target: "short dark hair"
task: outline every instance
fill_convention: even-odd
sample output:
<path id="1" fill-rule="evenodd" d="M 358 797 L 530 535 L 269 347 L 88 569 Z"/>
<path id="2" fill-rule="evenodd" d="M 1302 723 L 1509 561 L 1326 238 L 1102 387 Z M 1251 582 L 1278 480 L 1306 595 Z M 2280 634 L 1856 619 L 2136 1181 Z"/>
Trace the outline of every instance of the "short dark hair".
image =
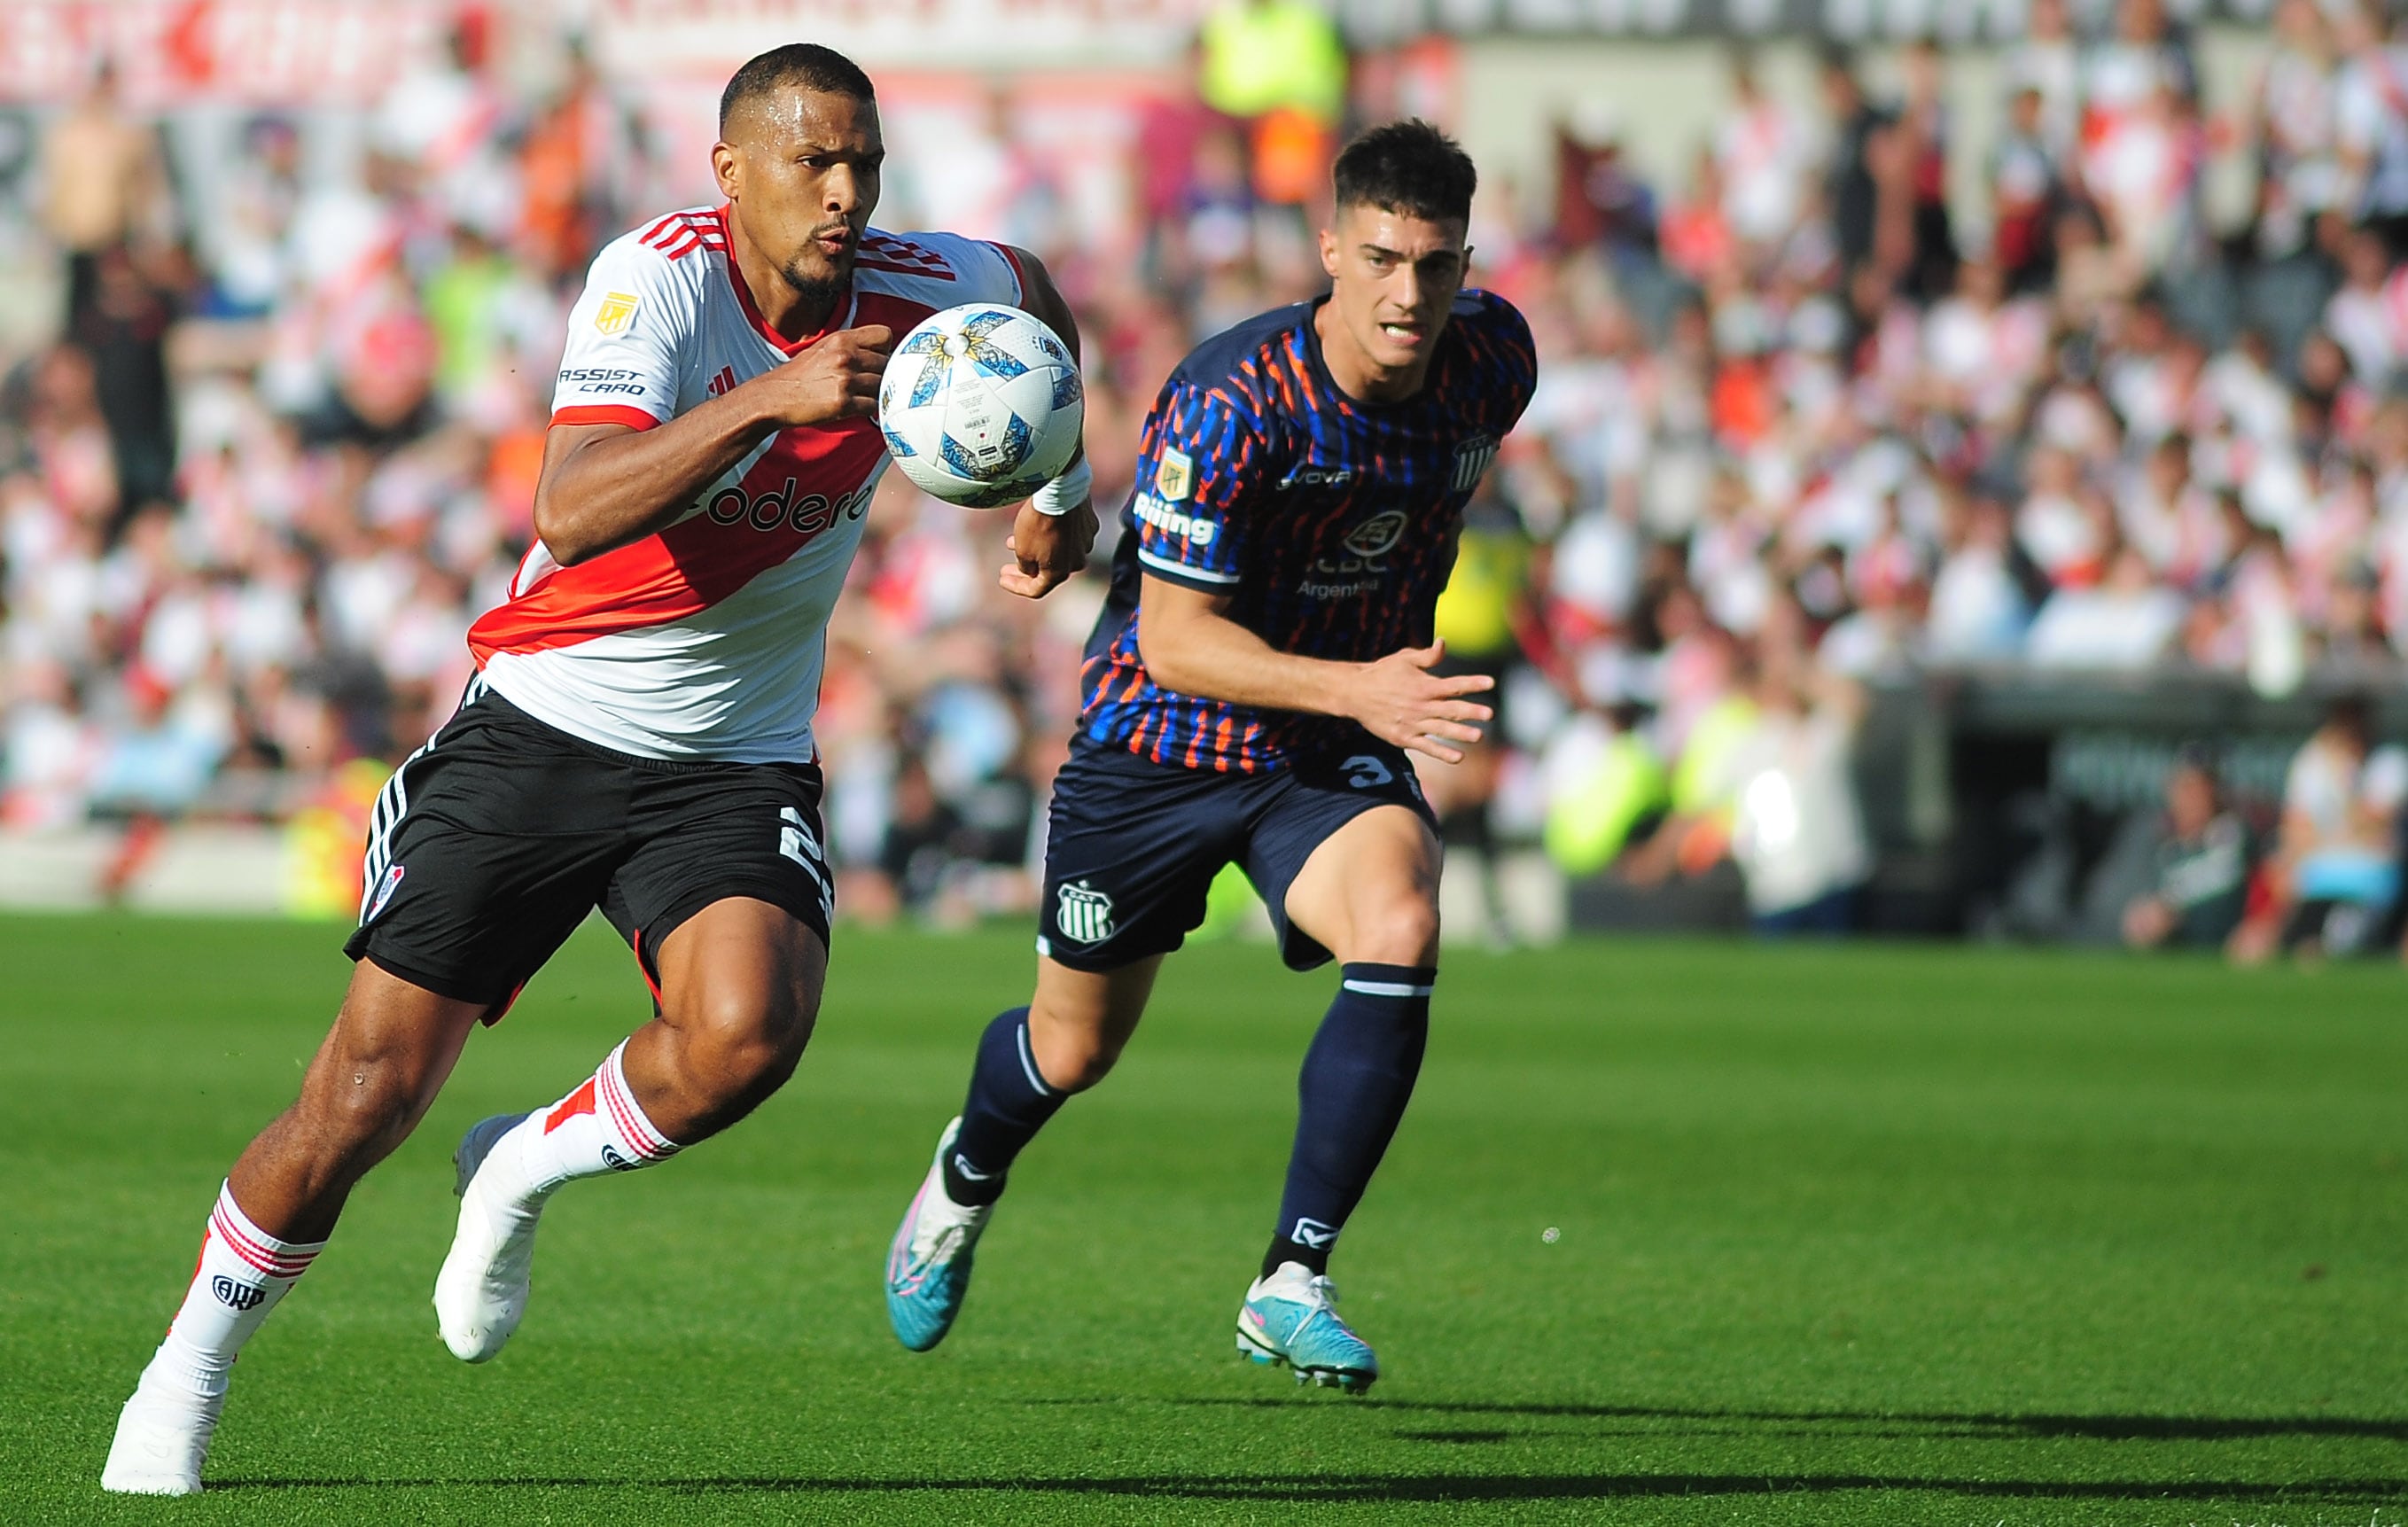
<path id="1" fill-rule="evenodd" d="M 864 102 L 875 100 L 874 89 L 868 76 L 852 60 L 831 49 L 814 43 L 794 43 L 776 48 L 752 58 L 737 71 L 724 90 L 719 109 L 719 129 L 723 135 L 738 107 L 779 89 L 797 87 L 810 91 L 843 94 Z"/>
<path id="2" fill-rule="evenodd" d="M 1334 200 L 1338 210 L 1364 204 L 1429 221 L 1468 220 L 1478 174 L 1470 158 L 1456 142 L 1426 120 L 1409 119 L 1369 129 L 1352 140 L 1338 156 L 1333 172 Z"/>

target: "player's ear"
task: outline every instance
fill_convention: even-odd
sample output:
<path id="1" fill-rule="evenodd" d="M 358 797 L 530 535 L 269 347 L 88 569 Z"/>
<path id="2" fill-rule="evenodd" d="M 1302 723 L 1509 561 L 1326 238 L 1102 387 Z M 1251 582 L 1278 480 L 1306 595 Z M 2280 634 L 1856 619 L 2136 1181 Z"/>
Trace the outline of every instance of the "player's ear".
<path id="1" fill-rule="evenodd" d="M 738 199 L 741 186 L 741 155 L 735 146 L 724 139 L 715 143 L 711 151 L 711 159 L 715 180 L 721 195 L 731 202 Z"/>
<path id="2" fill-rule="evenodd" d="M 1340 273 L 1340 249 L 1337 236 L 1331 229 L 1325 227 L 1318 232 L 1318 247 L 1321 262 L 1326 274 L 1334 280 Z"/>

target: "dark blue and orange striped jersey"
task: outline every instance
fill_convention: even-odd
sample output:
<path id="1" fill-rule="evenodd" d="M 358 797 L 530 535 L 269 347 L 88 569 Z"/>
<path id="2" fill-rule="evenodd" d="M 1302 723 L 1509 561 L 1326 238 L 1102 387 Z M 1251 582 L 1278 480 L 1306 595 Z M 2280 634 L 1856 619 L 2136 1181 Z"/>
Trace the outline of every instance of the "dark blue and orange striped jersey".
<path id="1" fill-rule="evenodd" d="M 1110 595 L 1088 644 L 1082 673 L 1082 735 L 1164 764 L 1245 773 L 1282 768 L 1291 758 L 1351 745 L 1366 735 L 1351 720 L 1244 706 L 1172 692 L 1152 681 L 1138 648 L 1138 607 L 1148 577 L 1230 598 L 1226 615 L 1285 653 L 1362 663 L 1430 642 L 1435 607 L 1454 562 L 1462 511 L 1479 479 L 1533 394 L 1537 362 L 1528 324 L 1508 302 L 1487 292 L 1459 293 L 1420 392 L 1397 404 L 1369 404 L 1342 394 L 1326 369 L 1313 322 L 1318 302 L 1275 309 L 1226 331 L 1196 349 L 1167 381 L 1143 426 L 1135 492 L 1123 512 Z"/>

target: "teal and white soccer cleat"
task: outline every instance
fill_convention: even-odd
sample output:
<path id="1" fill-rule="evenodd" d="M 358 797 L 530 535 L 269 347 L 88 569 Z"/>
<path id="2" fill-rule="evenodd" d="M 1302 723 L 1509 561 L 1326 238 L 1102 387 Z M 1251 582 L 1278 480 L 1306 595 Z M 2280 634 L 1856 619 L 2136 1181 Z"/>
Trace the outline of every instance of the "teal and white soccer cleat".
<path id="1" fill-rule="evenodd" d="M 470 1127 L 455 1151 L 455 1192 L 462 1200 L 455 1238 L 438 1274 L 433 1298 L 443 1340 L 454 1355 L 469 1363 L 483 1363 L 497 1355 L 523 1318 L 530 1290 L 532 1254 L 538 1216 L 500 1202 L 480 1182 L 480 1170 L 497 1143 L 529 1114 L 492 1116 Z"/>
<path id="2" fill-rule="evenodd" d="M 1260 1364 L 1291 1366 L 1298 1384 L 1311 1383 L 1360 1395 L 1376 1381 L 1380 1372 L 1375 1353 L 1341 1320 L 1334 1307 L 1338 1292 L 1330 1280 L 1296 1263 L 1286 1263 L 1250 1287 L 1237 1320 L 1238 1353 Z"/>
<path id="3" fill-rule="evenodd" d="M 930 1168 L 893 1239 L 886 1269 L 887 1308 L 894 1332 L 905 1349 L 915 1352 L 932 1349 L 947 1334 L 963 1304 L 972 1268 L 975 1246 L 992 1213 L 993 1206 L 965 1206 L 953 1201 L 944 1187 L 943 1163 L 963 1121 L 955 1117 L 942 1133 Z"/>

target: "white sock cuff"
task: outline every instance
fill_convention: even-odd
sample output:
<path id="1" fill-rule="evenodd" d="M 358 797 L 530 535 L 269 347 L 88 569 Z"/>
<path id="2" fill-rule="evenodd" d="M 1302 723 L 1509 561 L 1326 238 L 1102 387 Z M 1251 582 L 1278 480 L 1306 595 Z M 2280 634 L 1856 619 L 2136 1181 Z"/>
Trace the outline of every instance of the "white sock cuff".
<path id="1" fill-rule="evenodd" d="M 596 1073 L 596 1092 L 613 1128 L 641 1161 L 657 1162 L 676 1153 L 680 1148 L 654 1126 L 635 1098 L 624 1074 L 623 1056 L 626 1041 L 620 1042 Z"/>
<path id="2" fill-rule="evenodd" d="M 242 1211 L 231 1193 L 230 1183 L 222 1183 L 221 1192 L 209 1221 L 209 1231 L 234 1256 L 263 1277 L 288 1279 L 299 1277 L 327 1243 L 296 1243 L 284 1241 L 265 1234 Z"/>

